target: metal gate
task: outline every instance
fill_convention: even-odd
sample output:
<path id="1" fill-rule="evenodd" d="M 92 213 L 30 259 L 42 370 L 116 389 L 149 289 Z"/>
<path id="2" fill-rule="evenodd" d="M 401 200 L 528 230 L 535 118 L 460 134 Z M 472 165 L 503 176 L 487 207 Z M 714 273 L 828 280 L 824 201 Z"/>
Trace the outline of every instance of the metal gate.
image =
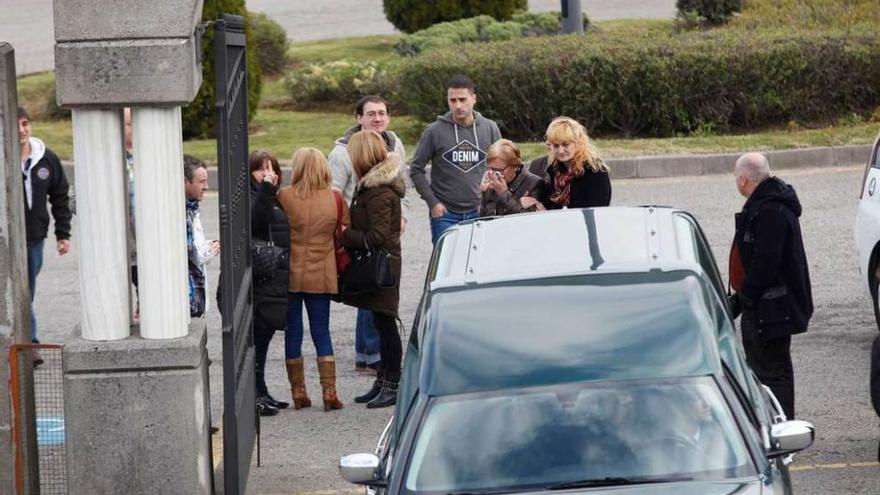
<path id="1" fill-rule="evenodd" d="M 225 14 L 215 24 L 215 79 L 218 143 L 219 207 L 221 235 L 221 298 L 224 401 L 223 425 L 224 477 L 224 494 L 229 495 L 244 494 L 256 435 L 254 356 L 252 321 L 251 270 L 248 153 L 248 113 L 246 47 L 244 17 Z"/>

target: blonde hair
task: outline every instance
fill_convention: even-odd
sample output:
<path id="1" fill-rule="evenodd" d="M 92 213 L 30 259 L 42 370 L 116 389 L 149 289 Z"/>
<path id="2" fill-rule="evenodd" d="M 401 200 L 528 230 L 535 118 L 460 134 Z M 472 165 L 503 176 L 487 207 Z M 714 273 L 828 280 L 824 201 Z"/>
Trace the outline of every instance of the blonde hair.
<path id="1" fill-rule="evenodd" d="M 575 120 L 568 117 L 556 117 L 548 127 L 545 135 L 547 144 L 575 143 L 575 150 L 572 158 L 566 165 L 579 175 L 588 167 L 594 172 L 608 171 L 608 167 L 602 159 L 590 141 L 585 127 Z M 555 157 L 551 154 L 551 162 L 556 162 Z"/>
<path id="2" fill-rule="evenodd" d="M 361 178 L 369 172 L 373 167 L 387 158 L 388 152 L 384 139 L 376 132 L 367 130 L 363 130 L 353 134 L 349 140 L 347 148 L 351 159 L 352 166 L 358 178 Z"/>
<path id="3" fill-rule="evenodd" d="M 331 171 L 326 158 L 320 150 L 313 148 L 301 148 L 295 152 L 292 158 L 292 174 L 291 185 L 296 196 L 302 198 L 306 198 L 319 191 L 330 187 L 331 181 Z"/>
<path id="4" fill-rule="evenodd" d="M 501 138 L 490 146 L 487 152 L 487 162 L 497 159 L 501 160 L 508 167 L 512 166 L 518 168 L 523 166 L 522 156 L 519 148 L 515 143 L 507 139 Z"/>

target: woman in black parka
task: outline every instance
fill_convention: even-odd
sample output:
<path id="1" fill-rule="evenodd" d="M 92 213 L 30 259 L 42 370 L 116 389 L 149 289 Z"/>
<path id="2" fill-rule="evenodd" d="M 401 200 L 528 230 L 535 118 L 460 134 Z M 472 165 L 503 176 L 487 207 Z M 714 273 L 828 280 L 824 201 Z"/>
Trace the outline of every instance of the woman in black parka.
<path id="1" fill-rule="evenodd" d="M 287 294 L 289 282 L 289 264 L 286 260 L 276 268 L 273 278 L 265 280 L 254 280 L 253 291 L 253 317 L 255 356 L 257 406 L 260 415 L 267 416 L 278 414 L 278 409 L 288 408 L 288 403 L 275 400 L 269 393 L 265 381 L 265 368 L 269 344 L 276 330 L 284 329 L 286 325 L 287 311 Z M 287 217 L 276 197 L 281 177 L 281 169 L 275 156 L 265 150 L 256 150 L 249 155 L 251 212 L 251 235 L 253 240 L 271 241 L 279 247 L 290 248 L 290 228 Z"/>

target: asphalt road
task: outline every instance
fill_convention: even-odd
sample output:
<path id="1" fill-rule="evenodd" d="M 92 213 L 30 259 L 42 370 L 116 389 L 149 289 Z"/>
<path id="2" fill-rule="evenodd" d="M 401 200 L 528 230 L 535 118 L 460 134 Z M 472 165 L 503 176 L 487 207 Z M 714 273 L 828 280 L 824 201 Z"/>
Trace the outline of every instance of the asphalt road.
<path id="1" fill-rule="evenodd" d="M 249 10 L 266 12 L 286 29 L 291 40 L 299 41 L 376 34 L 387 34 L 395 32 L 394 28 L 384 17 L 381 0 L 324 0 L 320 1 L 286 0 L 247 0 Z M 52 0 L 0 0 L 0 42 L 9 42 L 15 48 L 17 73 L 21 75 L 53 69 L 54 61 L 53 49 L 54 41 Z M 602 20 L 624 18 L 661 18 L 675 16 L 675 0 L 627 0 L 597 1 L 583 0 L 584 10 L 593 20 Z M 530 9 L 537 11 L 560 10 L 560 0 L 530 0 Z"/>
<path id="2" fill-rule="evenodd" d="M 815 446 L 795 458 L 793 477 L 798 494 L 877 494 L 880 490 L 880 467 L 875 463 L 880 429 L 868 398 L 869 348 L 877 332 L 870 305 L 859 278 L 852 232 L 862 170 L 851 168 L 785 172 L 779 175 L 796 187 L 804 207 L 802 224 L 813 283 L 816 310 L 808 333 L 793 339 L 798 417 L 815 422 L 818 434 Z M 248 493 L 267 494 L 352 490 L 337 474 L 336 465 L 339 455 L 371 450 L 391 409 L 368 411 L 351 400 L 369 386 L 371 380 L 353 373 L 353 310 L 334 303 L 331 318 L 332 334 L 339 365 L 338 387 L 346 408 L 327 414 L 319 407 L 297 411 L 288 410 L 263 422 L 261 466 L 252 468 Z M 695 214 L 709 239 L 724 274 L 733 228 L 733 214 L 742 206 L 731 176 L 711 176 L 671 179 L 615 181 L 613 205 L 657 204 L 678 206 Z M 61 257 L 47 249 L 44 270 L 39 279 L 36 306 L 41 337 L 45 342 L 62 341 L 78 319 L 79 297 L 75 233 L 73 254 Z M 404 239 L 404 269 L 401 306 L 403 320 L 410 325 L 421 290 L 430 247 L 426 208 L 421 201 L 413 200 L 413 217 Z M 222 400 L 219 315 L 214 307 L 209 314 L 209 352 L 214 361 L 211 367 L 212 409 L 218 419 Z M 288 395 L 284 370 L 283 345 L 280 333 L 270 348 L 268 379 L 270 391 L 280 399 Z M 313 399 L 321 400 L 310 338 L 304 339 L 308 382 Z M 203 220 L 210 238 L 218 234 L 216 196 L 212 194 L 204 203 Z M 210 270 L 210 283 L 216 287 L 218 265 Z"/>

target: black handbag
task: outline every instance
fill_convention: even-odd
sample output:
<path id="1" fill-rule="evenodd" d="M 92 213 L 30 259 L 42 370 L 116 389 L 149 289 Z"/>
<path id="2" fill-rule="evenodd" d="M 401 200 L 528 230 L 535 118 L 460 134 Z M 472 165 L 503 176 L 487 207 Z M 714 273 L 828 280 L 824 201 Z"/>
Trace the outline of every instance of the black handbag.
<path id="1" fill-rule="evenodd" d="M 272 238 L 271 225 L 269 228 L 269 242 L 259 239 L 252 239 L 251 247 L 253 280 L 255 284 L 264 283 L 270 280 L 274 277 L 277 268 L 281 268 L 287 265 L 289 261 L 289 249 L 274 245 Z"/>
<path id="2" fill-rule="evenodd" d="M 367 243 L 366 249 L 352 252 L 352 261 L 342 278 L 342 290 L 343 296 L 355 296 L 375 292 L 381 289 L 394 288 L 396 283 L 392 267 L 392 255 L 383 249 L 371 249 Z"/>

